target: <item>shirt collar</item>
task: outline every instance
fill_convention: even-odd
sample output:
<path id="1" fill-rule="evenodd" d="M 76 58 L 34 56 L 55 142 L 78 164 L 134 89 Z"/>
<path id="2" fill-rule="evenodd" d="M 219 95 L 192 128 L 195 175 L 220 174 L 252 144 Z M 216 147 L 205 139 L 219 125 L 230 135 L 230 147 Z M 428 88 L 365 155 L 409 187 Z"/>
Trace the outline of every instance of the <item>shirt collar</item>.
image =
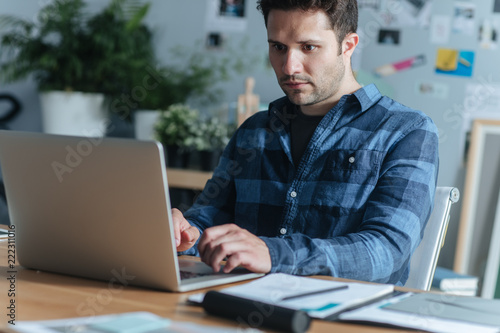
<path id="1" fill-rule="evenodd" d="M 364 87 L 363 87 L 358 90 L 353 94 L 357 99 L 361 107 L 361 111 L 363 112 L 367 110 L 379 101 L 382 97 L 382 96 L 377 87 L 373 84 L 370 84 Z"/>
<path id="2" fill-rule="evenodd" d="M 289 100 L 288 97 L 284 96 L 284 97 L 278 99 L 270 103 L 268 112 L 270 116 L 279 112 L 279 113 L 283 113 L 283 109 L 286 105 L 290 105 L 290 108 L 292 104 Z"/>

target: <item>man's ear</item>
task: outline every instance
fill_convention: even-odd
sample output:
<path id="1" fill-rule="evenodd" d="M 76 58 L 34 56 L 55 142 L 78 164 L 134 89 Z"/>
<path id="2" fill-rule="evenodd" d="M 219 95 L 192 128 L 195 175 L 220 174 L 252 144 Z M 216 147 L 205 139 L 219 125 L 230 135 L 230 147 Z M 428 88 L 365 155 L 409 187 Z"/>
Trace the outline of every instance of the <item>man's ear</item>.
<path id="1" fill-rule="evenodd" d="M 355 49 L 359 42 L 359 35 L 355 33 L 349 33 L 344 39 L 342 45 L 342 54 L 350 59 Z"/>

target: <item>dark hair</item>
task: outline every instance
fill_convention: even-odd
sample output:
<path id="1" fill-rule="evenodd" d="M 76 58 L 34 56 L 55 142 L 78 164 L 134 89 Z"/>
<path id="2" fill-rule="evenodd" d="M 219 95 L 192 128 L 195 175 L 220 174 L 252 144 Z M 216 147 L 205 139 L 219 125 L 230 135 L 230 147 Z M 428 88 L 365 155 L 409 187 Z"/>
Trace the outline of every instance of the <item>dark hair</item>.
<path id="1" fill-rule="evenodd" d="M 285 10 L 285 11 L 299 9 L 304 11 L 315 10 L 323 10 L 330 19 L 331 27 L 334 30 L 340 46 L 346 36 L 350 33 L 355 33 L 357 29 L 358 19 L 358 13 L 357 0 L 257 0 L 258 5 L 257 9 L 261 11 L 264 17 L 265 23 L 267 27 L 269 13 L 272 9 Z"/>

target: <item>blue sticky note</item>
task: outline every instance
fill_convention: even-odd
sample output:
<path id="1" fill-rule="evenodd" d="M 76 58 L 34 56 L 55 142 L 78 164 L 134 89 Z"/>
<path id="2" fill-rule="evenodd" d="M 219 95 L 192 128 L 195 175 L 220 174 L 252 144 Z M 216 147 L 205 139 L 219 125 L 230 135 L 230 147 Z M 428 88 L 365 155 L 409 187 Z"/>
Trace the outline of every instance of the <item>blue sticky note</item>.
<path id="1" fill-rule="evenodd" d="M 125 315 L 121 315 L 108 321 L 92 324 L 91 327 L 98 330 L 106 332 L 121 333 L 144 333 L 166 327 L 170 324 L 170 320 L 163 318 L 159 317 L 155 318 L 156 317 L 148 318 L 141 314 L 129 314 Z"/>

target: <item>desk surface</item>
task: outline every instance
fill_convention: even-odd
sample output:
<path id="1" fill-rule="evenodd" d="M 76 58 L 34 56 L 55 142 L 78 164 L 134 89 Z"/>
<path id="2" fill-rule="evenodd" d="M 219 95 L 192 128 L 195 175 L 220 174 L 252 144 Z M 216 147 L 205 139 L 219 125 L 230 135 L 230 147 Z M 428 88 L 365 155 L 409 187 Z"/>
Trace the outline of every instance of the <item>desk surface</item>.
<path id="1" fill-rule="evenodd" d="M 12 271 L 8 266 L 8 248 L 6 240 L 0 240 L 0 301 L 1 314 L 0 328 L 9 327 L 6 307 L 13 298 L 15 302 L 15 321 L 58 319 L 138 311 L 148 311 L 173 320 L 194 322 L 200 324 L 215 326 L 238 327 L 238 323 L 205 314 L 201 307 L 186 305 L 187 296 L 200 291 L 185 293 L 173 293 L 150 290 L 131 286 L 127 286 L 120 290 L 110 288 L 106 282 L 97 281 L 26 269 L 16 265 L 14 270 L 15 284 L 15 297 L 8 297 L 8 291 L 12 287 L 5 276 L 10 276 Z M 394 332 L 405 332 L 407 331 L 342 323 L 336 323 L 314 320 L 309 332 Z M 228 287 L 226 285 L 218 288 Z"/>

